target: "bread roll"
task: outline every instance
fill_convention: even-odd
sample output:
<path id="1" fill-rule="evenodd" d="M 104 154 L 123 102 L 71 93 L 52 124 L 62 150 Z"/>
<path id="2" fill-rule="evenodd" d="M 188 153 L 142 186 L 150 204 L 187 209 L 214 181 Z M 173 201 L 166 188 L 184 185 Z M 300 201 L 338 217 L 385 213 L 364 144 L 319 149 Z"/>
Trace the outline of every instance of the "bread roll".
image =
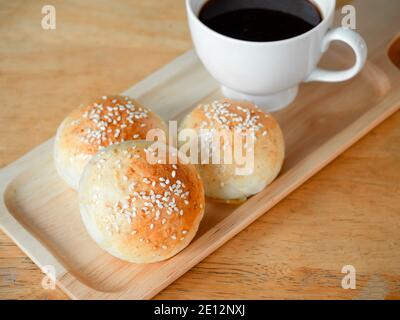
<path id="1" fill-rule="evenodd" d="M 254 145 L 251 151 L 254 156 L 253 171 L 248 174 L 238 173 L 238 169 L 243 168 L 243 163 L 236 162 L 234 156 L 235 143 L 227 141 L 225 145 L 221 143 L 220 151 L 222 160 L 224 151 L 231 147 L 233 161 L 227 164 L 224 160 L 219 164 L 207 164 L 201 160 L 196 166 L 204 184 L 206 196 L 221 200 L 242 200 L 261 191 L 275 179 L 280 171 L 284 160 L 284 139 L 278 123 L 272 116 L 267 114 L 250 102 L 237 102 L 226 99 L 197 107 L 183 120 L 180 126 L 180 133 L 185 129 L 193 129 L 201 139 L 210 139 L 209 134 L 205 134 L 202 130 L 208 130 L 213 134 L 222 130 L 227 130 L 232 133 L 232 138 L 234 132 L 249 132 L 254 138 Z M 246 141 L 240 146 L 246 149 Z M 183 141 L 179 141 L 180 147 Z"/>
<path id="2" fill-rule="evenodd" d="M 196 234 L 203 215 L 205 202 L 202 182 L 194 166 L 180 163 L 174 164 L 151 164 L 147 161 L 146 153 L 151 151 L 151 143 L 143 141 L 131 141 L 110 147 L 98 153 L 87 165 L 80 181 L 79 192 L 80 210 L 83 221 L 89 233 L 99 246 L 114 256 L 127 261 L 137 263 L 151 263 L 167 259 L 175 255 L 187 246 Z M 169 153 L 176 152 L 176 148 L 164 146 Z"/>
<path id="3" fill-rule="evenodd" d="M 145 139 L 147 132 L 151 129 L 159 128 L 167 133 L 167 127 L 157 114 L 144 107 L 138 102 L 128 97 L 116 96 L 105 96 L 88 106 L 79 108 L 73 111 L 61 124 L 57 131 L 55 143 L 54 155 L 55 165 L 60 176 L 74 189 L 78 189 L 78 183 L 84 167 L 95 153 L 107 146 L 129 140 L 136 140 Z"/>

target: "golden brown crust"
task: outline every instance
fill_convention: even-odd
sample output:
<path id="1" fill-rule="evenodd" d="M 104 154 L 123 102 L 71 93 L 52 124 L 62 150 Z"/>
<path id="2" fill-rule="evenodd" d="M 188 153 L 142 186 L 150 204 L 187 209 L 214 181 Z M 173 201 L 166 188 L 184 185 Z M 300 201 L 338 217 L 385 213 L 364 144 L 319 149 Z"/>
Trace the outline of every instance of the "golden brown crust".
<path id="1" fill-rule="evenodd" d="M 130 140 L 145 140 L 147 131 L 151 129 L 158 128 L 164 124 L 155 113 L 144 107 L 138 102 L 128 97 L 118 96 L 105 96 L 88 106 L 79 108 L 71 113 L 68 118 L 68 125 L 64 129 L 65 144 L 68 146 L 72 144 L 75 149 L 84 153 L 95 154 L 98 150 L 114 144 Z"/>
<path id="2" fill-rule="evenodd" d="M 246 130 L 254 130 L 254 131 L 258 137 L 264 134 L 269 127 L 278 124 L 271 115 L 265 114 L 258 106 L 246 101 L 239 102 L 224 98 L 224 99 L 213 102 L 209 104 L 201 104 L 194 109 L 183 122 L 182 127 L 185 127 L 185 121 L 191 120 L 191 128 L 198 130 L 203 129 L 238 130 L 242 131 Z"/>
<path id="3" fill-rule="evenodd" d="M 203 180 L 207 197 L 224 200 L 233 200 L 246 198 L 262 190 L 276 178 L 282 166 L 284 158 L 284 142 L 282 133 L 278 123 L 272 116 L 263 112 L 260 108 L 249 102 L 241 102 L 223 99 L 207 104 L 198 106 L 185 118 L 180 127 L 180 131 L 184 129 L 195 129 L 201 138 L 203 129 L 213 132 L 224 130 L 231 132 L 249 132 L 254 138 L 254 172 L 249 175 L 237 175 L 237 169 L 241 167 L 234 159 L 233 164 L 200 164 L 196 166 Z M 223 154 L 226 146 L 222 147 L 222 143 L 220 153 Z M 228 146 L 234 150 L 233 144 L 228 142 Z M 242 148 L 247 148 L 245 143 Z"/>
<path id="4" fill-rule="evenodd" d="M 202 183 L 193 165 L 185 165 L 179 162 L 175 164 L 150 164 L 145 157 L 151 143 L 140 141 L 134 141 L 109 148 L 101 152 L 89 163 L 82 177 L 80 189 L 81 212 L 86 225 L 93 238 L 98 240 L 99 245 L 114 255 L 125 260 L 138 263 L 148 263 L 166 259 L 174 255 L 188 245 L 196 233 L 204 212 L 204 192 Z"/>
<path id="5" fill-rule="evenodd" d="M 76 188 L 79 177 L 83 168 L 91 157 L 100 150 L 114 144 L 130 140 L 144 140 L 148 131 L 152 129 L 160 129 L 167 133 L 166 124 L 160 119 L 158 115 L 143 106 L 138 102 L 128 97 L 118 96 L 104 96 L 90 105 L 81 107 L 73 111 L 62 123 L 57 133 L 55 149 L 56 159 L 56 165 L 60 174 L 68 180 L 72 181 L 72 187 Z"/>

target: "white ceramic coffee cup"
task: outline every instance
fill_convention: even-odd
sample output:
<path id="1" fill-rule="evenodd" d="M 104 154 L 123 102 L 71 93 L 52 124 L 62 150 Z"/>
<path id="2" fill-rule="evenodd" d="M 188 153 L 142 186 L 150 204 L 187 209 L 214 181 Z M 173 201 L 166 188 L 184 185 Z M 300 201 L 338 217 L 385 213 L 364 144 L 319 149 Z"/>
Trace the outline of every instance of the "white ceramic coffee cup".
<path id="1" fill-rule="evenodd" d="M 264 42 L 255 42 L 239 40 L 228 37 L 213 31 L 200 21 L 198 17 L 200 10 L 207 0 L 186 0 L 186 4 L 189 24 L 195 48 L 200 59 L 210 73 L 222 86 L 223 93 L 226 97 L 237 100 L 249 100 L 261 106 L 266 110 L 271 112 L 284 108 L 297 97 L 299 83 L 312 81 L 337 82 L 348 80 L 358 74 L 363 67 L 367 57 L 367 47 L 365 42 L 359 34 L 347 28 L 337 28 L 330 31 L 334 18 L 336 0 L 312 0 L 318 6 L 323 16 L 322 22 L 310 31 L 295 37 L 280 41 Z M 341 41 L 346 43 L 354 50 L 356 61 L 352 68 L 342 71 L 330 71 L 317 68 L 318 63 L 332 41 Z"/>

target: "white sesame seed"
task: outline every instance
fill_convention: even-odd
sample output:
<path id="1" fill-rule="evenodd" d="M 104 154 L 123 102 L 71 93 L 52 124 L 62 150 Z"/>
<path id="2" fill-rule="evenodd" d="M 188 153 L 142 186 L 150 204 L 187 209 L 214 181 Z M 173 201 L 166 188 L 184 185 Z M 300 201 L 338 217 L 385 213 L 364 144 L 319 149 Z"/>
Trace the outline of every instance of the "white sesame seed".
<path id="1" fill-rule="evenodd" d="M 134 189 L 136 185 L 135 181 L 134 183 L 133 181 L 129 186 L 128 188 L 130 192 L 131 191 L 134 190 Z"/>

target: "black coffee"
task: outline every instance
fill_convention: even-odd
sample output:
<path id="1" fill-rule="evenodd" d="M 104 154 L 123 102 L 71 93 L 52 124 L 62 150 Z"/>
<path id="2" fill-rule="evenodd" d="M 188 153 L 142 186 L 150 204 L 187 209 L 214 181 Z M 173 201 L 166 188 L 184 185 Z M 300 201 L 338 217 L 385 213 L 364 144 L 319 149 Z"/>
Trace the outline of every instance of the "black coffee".
<path id="1" fill-rule="evenodd" d="M 262 42 L 282 40 L 298 36 L 312 29 L 322 21 L 322 16 L 319 10 L 314 4 L 307 0 L 209 0 L 202 8 L 199 15 L 200 20 L 211 29 L 226 36 L 242 40 L 258 42 Z"/>

